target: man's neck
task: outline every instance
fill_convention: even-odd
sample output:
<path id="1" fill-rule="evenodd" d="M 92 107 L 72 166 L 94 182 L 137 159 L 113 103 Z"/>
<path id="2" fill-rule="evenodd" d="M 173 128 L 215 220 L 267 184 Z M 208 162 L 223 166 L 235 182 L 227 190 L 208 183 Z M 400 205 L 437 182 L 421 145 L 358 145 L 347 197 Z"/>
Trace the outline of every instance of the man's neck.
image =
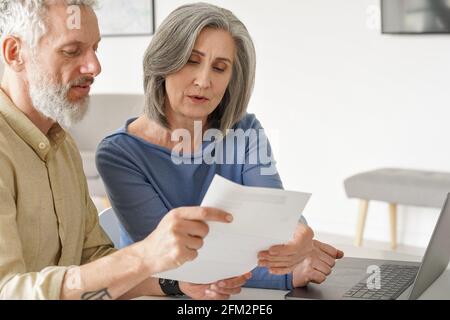
<path id="1" fill-rule="evenodd" d="M 55 123 L 55 121 L 44 116 L 39 112 L 35 109 L 32 103 L 28 91 L 24 87 L 17 84 L 6 81 L 4 77 L 0 85 L 0 89 L 9 97 L 16 107 L 20 109 L 40 131 L 45 135 L 47 135 L 49 130 Z"/>

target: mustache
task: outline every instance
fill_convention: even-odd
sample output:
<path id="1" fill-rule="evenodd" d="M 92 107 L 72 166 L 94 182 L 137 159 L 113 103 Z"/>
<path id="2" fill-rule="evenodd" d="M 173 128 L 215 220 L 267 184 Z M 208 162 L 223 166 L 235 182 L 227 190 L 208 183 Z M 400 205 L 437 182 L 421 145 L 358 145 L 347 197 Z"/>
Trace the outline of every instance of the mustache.
<path id="1" fill-rule="evenodd" d="M 94 77 L 84 76 L 80 78 L 72 81 L 69 84 L 70 87 L 77 86 L 88 86 L 92 85 L 95 81 Z"/>

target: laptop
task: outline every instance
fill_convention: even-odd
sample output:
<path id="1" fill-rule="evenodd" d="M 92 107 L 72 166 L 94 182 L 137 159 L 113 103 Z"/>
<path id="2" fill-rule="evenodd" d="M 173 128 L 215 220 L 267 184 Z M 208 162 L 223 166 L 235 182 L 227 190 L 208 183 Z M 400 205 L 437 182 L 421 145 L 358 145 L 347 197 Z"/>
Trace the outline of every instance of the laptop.
<path id="1" fill-rule="evenodd" d="M 332 299 L 392 300 L 396 299 L 403 300 L 415 300 L 439 277 L 448 266 L 450 258 L 450 192 L 446 199 L 424 256 L 420 263 L 416 262 L 370 259 L 345 257 L 337 262 L 331 274 L 323 284 L 310 284 L 305 287 L 292 289 L 284 298 L 288 299 Z"/>

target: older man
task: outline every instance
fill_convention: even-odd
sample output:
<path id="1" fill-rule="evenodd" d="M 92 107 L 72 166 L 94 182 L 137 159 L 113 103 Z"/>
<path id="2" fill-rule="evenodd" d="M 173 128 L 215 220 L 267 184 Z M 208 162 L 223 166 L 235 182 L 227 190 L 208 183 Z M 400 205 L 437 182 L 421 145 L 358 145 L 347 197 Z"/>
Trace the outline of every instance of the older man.
<path id="1" fill-rule="evenodd" d="M 0 298 L 25 299 L 75 299 L 132 297 L 153 294 L 161 295 L 170 291 L 149 275 L 169 269 L 195 258 L 208 229 L 205 220 L 228 222 L 232 217 L 222 211 L 206 208 L 184 208 L 172 211 L 146 239 L 122 250 L 116 251 L 98 223 L 97 212 L 89 196 L 79 154 L 74 142 L 61 128 L 82 119 L 87 107 L 90 88 L 101 69 L 96 53 L 100 38 L 97 20 L 93 8 L 94 0 L 0 0 L 1 51 L 5 66 L 0 92 Z M 206 298 L 225 298 L 239 289 L 249 276 L 245 275 L 226 281 L 226 288 L 214 291 L 203 286 Z M 73 19 L 72 15 L 78 13 L 80 17 Z"/>

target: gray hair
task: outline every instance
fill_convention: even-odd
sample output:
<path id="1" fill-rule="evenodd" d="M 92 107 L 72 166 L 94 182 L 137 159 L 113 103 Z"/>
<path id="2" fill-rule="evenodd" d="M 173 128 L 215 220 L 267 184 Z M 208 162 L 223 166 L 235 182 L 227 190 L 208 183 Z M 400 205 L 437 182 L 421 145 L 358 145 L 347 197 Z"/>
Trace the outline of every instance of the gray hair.
<path id="1" fill-rule="evenodd" d="M 229 32 L 233 38 L 237 48 L 233 66 L 232 76 L 223 98 L 213 113 L 209 116 L 208 120 L 211 127 L 219 129 L 223 132 L 231 128 L 245 115 L 254 85 L 256 64 L 256 55 L 253 42 L 245 26 L 231 11 L 206 3 L 197 3 L 182 6 L 173 11 L 163 22 L 156 32 L 144 56 L 144 79 L 145 101 L 145 113 L 151 119 L 169 129 L 169 124 L 165 112 L 165 79 L 167 75 L 177 72 L 186 64 L 192 52 L 196 40 L 200 32 L 207 27 L 222 29 Z"/>
<path id="2" fill-rule="evenodd" d="M 0 0 L 0 44 L 6 36 L 11 35 L 19 37 L 29 45 L 33 50 L 36 46 L 40 39 L 46 33 L 45 14 L 50 2 L 56 3 L 59 2 L 68 6 L 71 5 L 84 5 L 92 8 L 97 5 L 97 0 Z"/>

